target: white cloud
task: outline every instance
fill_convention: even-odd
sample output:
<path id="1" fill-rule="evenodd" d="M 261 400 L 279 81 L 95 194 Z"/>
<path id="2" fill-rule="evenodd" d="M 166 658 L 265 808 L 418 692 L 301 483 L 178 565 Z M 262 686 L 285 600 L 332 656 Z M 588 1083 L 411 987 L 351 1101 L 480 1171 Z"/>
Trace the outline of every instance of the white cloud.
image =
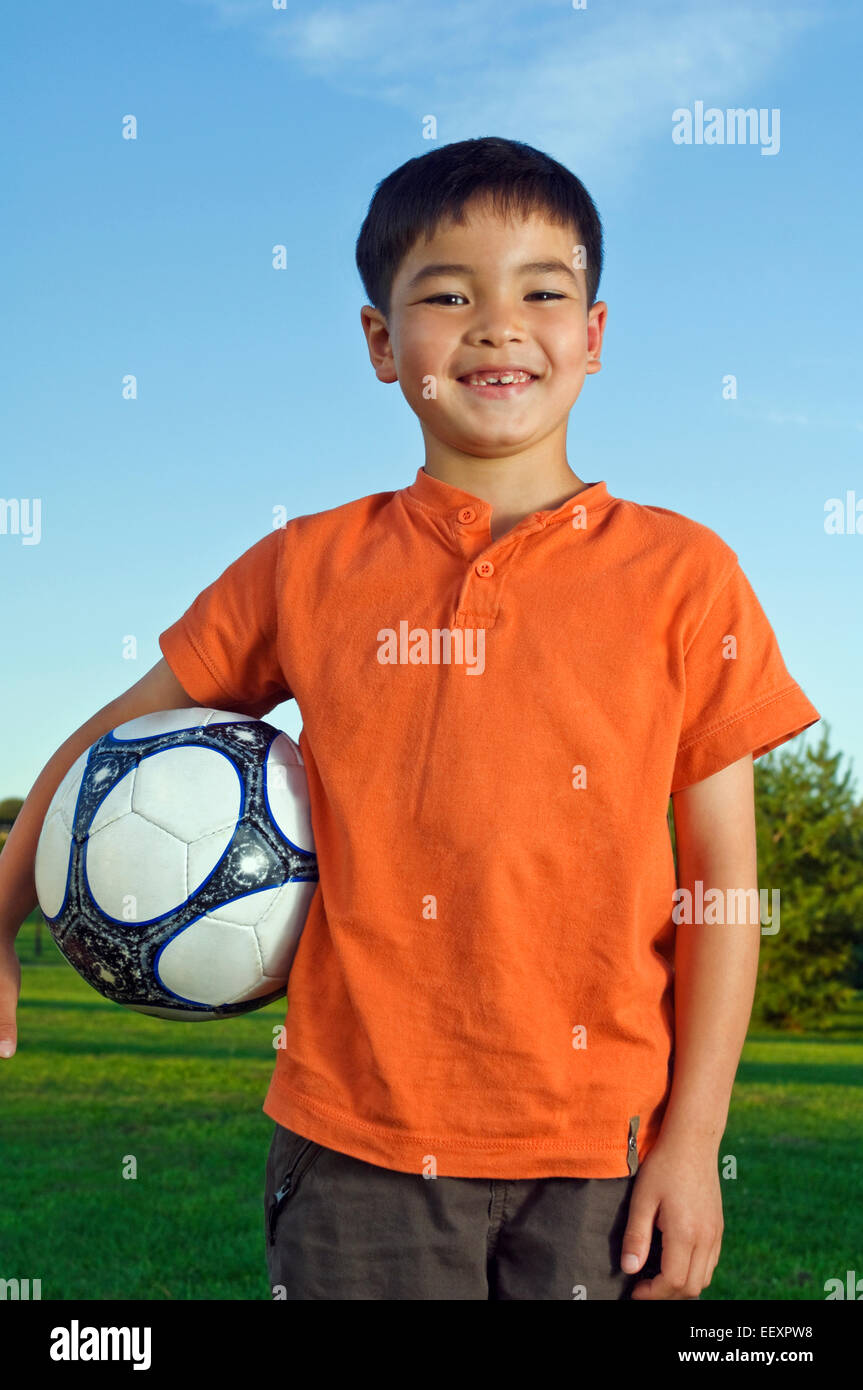
<path id="1" fill-rule="evenodd" d="M 194 0 L 209 7 L 221 24 L 247 23 L 263 56 L 278 58 L 346 94 L 397 108 L 417 120 L 430 113 L 438 119 L 438 138 L 442 143 L 488 133 L 523 139 L 577 158 L 580 171 L 610 157 L 621 171 L 649 144 L 670 141 L 672 109 L 699 99 L 716 106 L 777 106 L 772 78 L 786 52 L 808 27 L 820 22 L 812 7 L 772 0 L 733 0 L 717 5 L 698 0 L 656 0 L 652 3 L 607 4 L 589 0 L 587 9 L 576 11 L 562 0 L 445 0 L 432 4 L 411 0 L 363 0 L 359 3 L 306 5 L 279 12 L 252 0 Z"/>
<path id="2" fill-rule="evenodd" d="M 832 430 L 860 432 L 863 428 L 863 422 L 840 411 L 814 411 L 810 410 L 802 411 L 786 406 L 767 406 L 756 401 L 751 407 L 741 402 L 725 407 L 734 410 L 735 414 L 756 423 L 764 423 L 781 426 L 791 426 L 816 429 L 819 433 Z"/>

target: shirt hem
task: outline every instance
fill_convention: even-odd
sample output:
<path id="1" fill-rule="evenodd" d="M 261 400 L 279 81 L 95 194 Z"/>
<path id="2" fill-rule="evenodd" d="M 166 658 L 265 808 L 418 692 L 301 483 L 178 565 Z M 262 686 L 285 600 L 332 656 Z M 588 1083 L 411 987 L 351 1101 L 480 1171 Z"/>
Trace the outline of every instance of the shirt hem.
<path id="1" fill-rule="evenodd" d="M 708 777 L 750 753 L 756 759 L 798 735 L 821 719 L 820 714 L 796 682 L 792 682 L 781 689 L 770 693 L 743 709 L 714 722 L 680 744 L 670 787 L 671 794 Z"/>
<path id="2" fill-rule="evenodd" d="M 620 1138 L 611 1141 L 607 1134 L 582 1139 L 552 1138 L 540 1140 L 505 1136 L 490 1138 L 427 1135 L 370 1125 L 332 1109 L 272 1079 L 262 1109 L 275 1122 L 316 1143 L 380 1167 L 411 1173 L 426 1172 L 433 1159 L 435 1176 L 471 1177 L 510 1180 L 552 1177 L 597 1178 L 623 1178 L 631 1176 L 628 1160 L 628 1117 L 622 1121 Z M 659 1124 L 643 1123 L 637 1144 L 640 1163 L 658 1138 Z"/>
<path id="3" fill-rule="evenodd" d="M 289 691 L 281 697 L 267 699 L 251 703 L 234 695 L 222 686 L 208 660 L 187 628 L 185 615 L 158 636 L 158 641 L 161 652 L 173 674 L 197 707 L 247 714 L 257 719 L 263 719 L 277 704 L 292 697 Z"/>

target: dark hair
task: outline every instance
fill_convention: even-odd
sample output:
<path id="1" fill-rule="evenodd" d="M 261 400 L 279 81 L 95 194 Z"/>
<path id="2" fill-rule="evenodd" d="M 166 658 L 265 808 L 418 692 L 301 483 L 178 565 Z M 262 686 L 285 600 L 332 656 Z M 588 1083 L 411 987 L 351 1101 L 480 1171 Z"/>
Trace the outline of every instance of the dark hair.
<path id="1" fill-rule="evenodd" d="M 596 207 L 581 181 L 556 160 L 527 144 L 498 137 L 483 137 L 447 144 L 406 162 L 378 183 L 356 243 L 356 262 L 369 302 L 388 318 L 392 284 L 400 263 L 421 234 L 432 237 L 440 222 L 450 218 L 463 225 L 465 205 L 472 199 L 488 199 L 500 214 L 544 212 L 551 222 L 574 227 L 585 250 L 588 308 L 595 302 L 603 261 L 602 227 Z"/>

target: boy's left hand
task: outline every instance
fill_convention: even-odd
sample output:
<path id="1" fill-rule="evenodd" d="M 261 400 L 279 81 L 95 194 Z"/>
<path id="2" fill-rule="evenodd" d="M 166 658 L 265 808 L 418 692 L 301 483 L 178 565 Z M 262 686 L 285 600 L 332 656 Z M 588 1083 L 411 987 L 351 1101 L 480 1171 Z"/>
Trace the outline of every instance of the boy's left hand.
<path id="1" fill-rule="evenodd" d="M 661 1273 L 652 1278 L 639 1281 L 632 1290 L 632 1299 L 684 1300 L 697 1298 L 709 1283 L 718 1260 L 724 1226 L 716 1147 L 702 1149 L 690 1142 L 663 1140 L 661 1135 L 639 1168 L 634 1184 L 622 1249 L 622 1267 L 626 1273 L 637 1273 L 647 1258 L 655 1224 L 662 1233 Z M 626 1255 L 635 1256 L 636 1264 L 628 1264 Z"/>

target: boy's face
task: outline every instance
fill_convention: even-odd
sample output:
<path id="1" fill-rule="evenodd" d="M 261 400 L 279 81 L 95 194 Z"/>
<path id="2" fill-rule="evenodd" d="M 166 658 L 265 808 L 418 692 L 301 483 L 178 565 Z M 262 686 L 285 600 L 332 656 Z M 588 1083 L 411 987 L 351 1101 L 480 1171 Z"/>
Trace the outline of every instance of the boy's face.
<path id="1" fill-rule="evenodd" d="M 367 305 L 361 311 L 371 359 L 381 382 L 398 381 L 408 403 L 420 419 L 427 447 L 434 442 L 463 453 L 489 458 L 513 456 L 559 431 L 564 451 L 568 415 L 581 390 L 586 374 L 598 372 L 607 305 L 598 301 L 588 312 L 585 269 L 578 267 L 573 230 L 553 224 L 538 214 L 511 222 L 478 203 L 467 209 L 465 225 L 443 224 L 429 241 L 420 238 L 404 258 L 393 281 L 389 319 Z M 467 379 L 471 373 L 508 368 L 526 368 L 530 381 L 484 387 Z"/>

